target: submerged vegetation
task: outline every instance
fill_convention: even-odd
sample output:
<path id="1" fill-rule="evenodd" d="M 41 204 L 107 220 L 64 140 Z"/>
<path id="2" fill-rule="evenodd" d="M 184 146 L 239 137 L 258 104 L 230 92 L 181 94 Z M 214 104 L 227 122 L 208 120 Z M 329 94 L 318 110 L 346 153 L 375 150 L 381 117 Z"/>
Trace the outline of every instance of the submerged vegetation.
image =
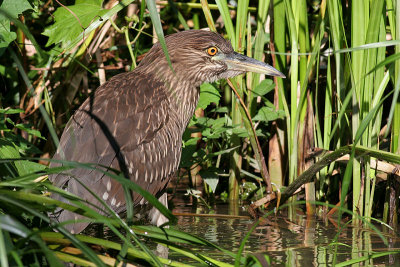
<path id="1" fill-rule="evenodd" d="M 400 134 L 400 5 L 394 0 L 264 0 L 211 1 L 57 0 L 52 1 L 4 0 L 0 2 L 0 73 L 1 77 L 0 118 L 0 266 L 61 265 L 63 261 L 84 265 L 117 265 L 121 262 L 181 266 L 185 264 L 156 256 L 143 241 L 149 239 L 203 264 L 222 266 L 262 266 L 263 260 L 253 255 L 244 255 L 242 251 L 249 234 L 234 253 L 202 239 L 173 229 L 140 226 L 132 222 L 129 212 L 125 221 L 103 204 L 112 216 L 98 215 L 90 204 L 51 185 L 47 180 L 47 175 L 78 167 L 97 169 L 95 163 L 62 161 L 64 167 L 46 168 L 58 144 L 58 138 L 72 114 L 95 89 L 115 74 L 133 69 L 158 38 L 163 45 L 163 35 L 186 29 L 208 28 L 224 35 L 238 52 L 269 63 L 286 75 L 287 79 L 265 77 L 252 73 L 226 81 L 201 86 L 198 107 L 183 137 L 183 149 L 178 182 L 188 179 L 191 188 L 199 190 L 206 202 L 211 203 L 218 199 L 245 205 L 250 201 L 252 214 L 269 216 L 274 207 L 285 204 L 289 218 L 293 219 L 300 206 L 307 214 L 326 218 L 335 214 L 339 221 L 370 227 L 387 243 L 385 238 L 371 222 L 379 221 L 388 231 L 388 235 L 397 236 L 399 191 Z M 118 242 L 82 235 L 72 235 L 59 224 L 50 220 L 47 214 L 59 207 L 85 215 L 87 221 L 106 225 L 117 238 Z M 174 223 L 175 217 L 152 196 L 112 169 L 105 173 L 122 183 L 127 189 L 139 192 Z M 197 246 L 206 246 L 217 249 L 232 260 L 226 264 L 196 251 Z M 372 264 L 373 258 L 400 252 L 394 250 L 360 257 L 354 256 L 342 265 L 364 262 Z M 72 202 L 68 205 L 50 198 L 51 193 L 61 194 Z M 347 225 L 338 223 L 338 232 Z"/>

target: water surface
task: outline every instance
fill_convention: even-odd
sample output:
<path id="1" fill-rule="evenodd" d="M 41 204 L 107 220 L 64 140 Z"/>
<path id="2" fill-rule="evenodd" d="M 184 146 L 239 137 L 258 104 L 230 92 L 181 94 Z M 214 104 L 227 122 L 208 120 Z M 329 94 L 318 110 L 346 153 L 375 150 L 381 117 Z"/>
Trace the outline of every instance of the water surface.
<path id="1" fill-rule="evenodd" d="M 271 257 L 274 266 L 331 266 L 334 261 L 334 257 L 336 253 L 336 264 L 352 259 L 370 255 L 374 252 L 393 250 L 400 250 L 400 240 L 395 233 L 383 232 L 388 242 L 388 247 L 374 231 L 360 227 L 347 227 L 337 236 L 338 230 L 335 219 L 326 219 L 308 218 L 300 213 L 290 222 L 286 216 L 281 215 L 271 216 L 256 227 L 246 243 L 244 253 L 260 255 L 265 254 Z M 233 252 L 237 252 L 243 239 L 255 222 L 248 218 L 229 218 L 186 216 L 178 216 L 177 228 L 205 239 Z M 205 214 L 209 213 L 220 214 L 234 214 L 248 216 L 247 212 L 241 208 L 229 208 L 228 204 L 216 204 L 211 211 L 201 204 L 195 205 L 186 198 L 175 198 L 173 211 L 179 213 L 190 213 Z M 376 258 L 363 263 L 364 266 L 400 266 L 400 254 L 393 255 Z M 234 259 L 218 251 L 207 248 L 198 250 L 221 261 L 233 263 Z M 171 251 L 169 258 L 183 261 Z M 337 247 L 333 244 L 337 237 Z M 376 225 L 378 229 L 382 230 L 381 225 Z"/>

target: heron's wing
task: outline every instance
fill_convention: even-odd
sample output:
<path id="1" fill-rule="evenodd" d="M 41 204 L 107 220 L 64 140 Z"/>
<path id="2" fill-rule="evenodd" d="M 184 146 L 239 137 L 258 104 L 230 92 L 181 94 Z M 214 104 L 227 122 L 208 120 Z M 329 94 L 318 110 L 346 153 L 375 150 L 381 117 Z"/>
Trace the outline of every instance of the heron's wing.
<path id="1" fill-rule="evenodd" d="M 173 144 L 179 147 L 179 158 L 180 154 L 180 134 L 172 134 L 167 129 L 170 122 L 168 109 L 169 105 L 162 83 L 149 84 L 148 80 L 155 80 L 133 72 L 115 76 L 97 90 L 93 97 L 87 99 L 70 120 L 60 140 L 60 149 L 54 158 L 60 160 L 63 151 L 66 160 L 91 163 L 123 170 L 137 183 L 146 189 L 150 189 L 151 193 L 155 194 L 165 186 L 167 179 L 176 168 L 176 149 L 168 149 L 165 144 Z M 93 204 L 99 205 L 99 201 L 74 179 L 78 179 L 118 212 L 124 209 L 124 199 L 122 187 L 113 180 L 99 172 L 91 169 L 76 168 L 71 170 L 66 174 L 53 175 L 49 178 L 55 185 L 81 197 Z M 73 214 L 64 211 L 58 220 L 62 221 L 76 218 Z M 137 203 L 142 197 L 134 194 L 134 199 Z M 165 166 L 169 166 L 158 169 L 161 165 Z M 86 228 L 82 226 L 74 229 Z"/>

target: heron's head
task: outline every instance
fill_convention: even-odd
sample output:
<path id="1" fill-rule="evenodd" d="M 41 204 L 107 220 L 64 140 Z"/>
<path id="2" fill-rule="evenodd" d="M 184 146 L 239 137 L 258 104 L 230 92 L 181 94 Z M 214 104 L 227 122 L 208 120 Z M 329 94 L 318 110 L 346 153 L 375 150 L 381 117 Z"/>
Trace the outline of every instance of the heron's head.
<path id="1" fill-rule="evenodd" d="M 160 74 L 161 75 L 176 76 L 180 80 L 185 80 L 199 86 L 202 82 L 212 82 L 221 79 L 230 78 L 248 72 L 254 72 L 274 76 L 285 77 L 285 75 L 271 66 L 265 63 L 240 54 L 234 51 L 230 42 L 226 40 L 219 34 L 212 32 L 200 30 L 190 30 L 173 34 L 166 36 L 166 43 L 174 71 L 173 73 L 168 65 L 160 44 L 156 43 L 139 65 L 151 68 L 149 70 Z"/>

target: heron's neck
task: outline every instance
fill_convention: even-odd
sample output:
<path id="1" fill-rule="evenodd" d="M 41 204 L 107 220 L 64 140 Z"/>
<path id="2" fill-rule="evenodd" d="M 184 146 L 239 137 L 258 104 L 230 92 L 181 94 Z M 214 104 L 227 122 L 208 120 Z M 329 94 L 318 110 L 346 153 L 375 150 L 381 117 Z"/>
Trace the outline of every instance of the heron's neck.
<path id="1" fill-rule="evenodd" d="M 198 102 L 199 96 L 199 86 L 190 82 L 176 79 L 173 79 L 166 81 L 166 87 L 167 93 L 171 107 L 171 111 L 176 112 L 176 114 L 179 119 L 182 132 L 184 131 L 189 121 L 193 115 Z"/>
<path id="2" fill-rule="evenodd" d="M 157 64 L 154 63 L 137 67 L 139 69 L 148 75 L 148 73 L 152 73 L 154 79 L 160 81 L 165 85 L 164 90 L 170 103 L 170 112 L 174 113 L 175 121 L 181 129 L 183 133 L 196 108 L 198 102 L 200 82 L 198 81 L 191 81 L 191 77 L 189 77 L 187 72 L 179 66 L 175 67 L 175 73 L 172 72 L 169 66 L 166 62 L 162 61 Z"/>

